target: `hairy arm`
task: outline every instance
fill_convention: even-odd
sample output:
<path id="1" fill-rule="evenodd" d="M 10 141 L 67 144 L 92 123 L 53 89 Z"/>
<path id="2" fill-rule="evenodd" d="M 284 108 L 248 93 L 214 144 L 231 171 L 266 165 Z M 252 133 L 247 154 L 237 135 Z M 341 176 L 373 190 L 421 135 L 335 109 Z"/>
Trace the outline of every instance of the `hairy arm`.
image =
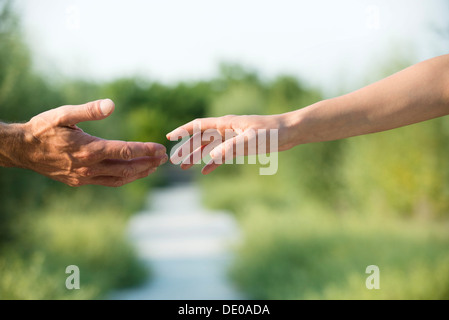
<path id="1" fill-rule="evenodd" d="M 24 138 L 23 131 L 20 125 L 16 124 L 6 124 L 0 122 L 0 166 L 5 167 L 13 167 L 18 166 L 18 162 L 15 156 L 16 152 L 16 149 L 20 148 L 21 142 Z"/>

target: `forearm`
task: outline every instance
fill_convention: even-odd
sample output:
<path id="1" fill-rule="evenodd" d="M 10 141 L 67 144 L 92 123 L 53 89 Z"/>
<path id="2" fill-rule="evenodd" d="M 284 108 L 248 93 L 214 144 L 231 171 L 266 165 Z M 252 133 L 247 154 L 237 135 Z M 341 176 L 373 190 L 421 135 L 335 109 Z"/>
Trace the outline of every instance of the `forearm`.
<path id="1" fill-rule="evenodd" d="M 289 137 L 294 145 L 315 142 L 335 140 L 365 134 L 383 131 L 420 122 L 449 114 L 449 55 L 445 55 L 417 64 L 378 82 L 346 95 L 317 103 L 308 107 L 284 115 L 286 124 L 289 128 Z"/>
<path id="2" fill-rule="evenodd" d="M 0 166 L 5 167 L 10 167 L 19 166 L 17 156 L 18 151 L 21 149 L 21 141 L 23 141 L 23 130 L 21 130 L 21 126 L 18 124 L 6 124 L 0 122 Z"/>

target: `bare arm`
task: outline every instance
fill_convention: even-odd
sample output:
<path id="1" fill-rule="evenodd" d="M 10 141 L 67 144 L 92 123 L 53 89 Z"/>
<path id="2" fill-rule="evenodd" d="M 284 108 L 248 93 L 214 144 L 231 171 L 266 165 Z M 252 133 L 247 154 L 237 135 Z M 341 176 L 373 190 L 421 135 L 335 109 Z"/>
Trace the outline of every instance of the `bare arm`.
<path id="1" fill-rule="evenodd" d="M 315 142 L 335 140 L 360 135 L 388 130 L 424 121 L 449 114 L 449 55 L 444 55 L 417 64 L 373 84 L 351 93 L 331 99 L 322 101 L 302 109 L 279 115 L 265 116 L 230 116 L 215 118 L 197 119 L 176 129 L 167 135 L 167 139 L 174 140 L 193 133 L 195 128 L 200 128 L 201 132 L 208 130 L 215 130 L 221 133 L 227 129 L 234 130 L 237 136 L 222 142 L 210 152 L 213 161 L 209 162 L 202 171 L 206 174 L 216 169 L 223 162 L 225 155 L 234 152 L 234 156 L 238 155 L 234 146 L 240 142 L 258 138 L 253 135 L 245 135 L 249 130 L 268 129 L 277 129 L 279 138 L 278 151 L 287 150 L 297 145 Z M 175 154 L 175 158 L 179 157 L 181 152 L 187 150 L 183 156 L 188 160 L 203 149 L 191 150 L 184 145 Z M 186 169 L 192 166 L 191 161 L 182 160 L 181 168 Z M 202 141 L 203 148 L 209 143 Z M 264 151 L 277 151 L 264 148 Z M 189 142 L 190 146 L 196 144 Z M 217 159 L 222 160 L 216 164 Z"/>
<path id="2" fill-rule="evenodd" d="M 449 55 L 445 55 L 419 63 L 378 82 L 351 93 L 333 99 L 322 101 L 308 107 L 284 115 L 285 123 L 289 127 L 290 139 L 294 145 L 314 142 L 334 140 L 392 129 L 424 121 L 449 114 Z"/>
<path id="3" fill-rule="evenodd" d="M 14 154 L 16 153 L 16 150 L 20 148 L 20 143 L 18 142 L 23 140 L 23 133 L 19 125 L 13 124 L 6 124 L 0 122 L 0 166 L 5 167 L 11 167 L 15 166 Z"/>

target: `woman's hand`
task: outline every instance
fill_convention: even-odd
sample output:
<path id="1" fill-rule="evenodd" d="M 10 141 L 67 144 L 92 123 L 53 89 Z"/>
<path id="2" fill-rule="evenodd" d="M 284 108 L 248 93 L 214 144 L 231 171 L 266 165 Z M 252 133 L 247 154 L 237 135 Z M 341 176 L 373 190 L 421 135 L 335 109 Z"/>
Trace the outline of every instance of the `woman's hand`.
<path id="1" fill-rule="evenodd" d="M 178 148 L 171 156 L 172 163 L 181 163 L 181 169 L 187 169 L 191 167 L 205 156 L 210 155 L 212 159 L 202 170 L 202 174 L 208 174 L 224 163 L 238 156 L 244 156 L 248 155 L 282 151 L 289 149 L 293 146 L 289 136 L 289 123 L 287 114 L 266 116 L 252 115 L 237 116 L 231 115 L 221 117 L 197 119 L 177 128 L 168 134 L 167 138 L 172 141 L 176 141 L 189 135 L 193 136 Z"/>

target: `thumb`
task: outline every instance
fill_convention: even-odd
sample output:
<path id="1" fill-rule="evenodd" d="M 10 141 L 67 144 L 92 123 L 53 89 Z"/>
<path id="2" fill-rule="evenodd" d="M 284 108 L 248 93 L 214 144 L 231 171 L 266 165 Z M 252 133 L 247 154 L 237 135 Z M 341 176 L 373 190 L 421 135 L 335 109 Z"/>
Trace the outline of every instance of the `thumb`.
<path id="1" fill-rule="evenodd" d="M 115 107 L 114 102 L 109 99 L 102 99 L 104 100 L 99 100 L 80 105 L 72 106 L 74 105 L 63 106 L 57 109 L 58 113 L 60 113 L 58 124 L 61 125 L 68 126 L 75 125 L 81 122 L 99 120 L 101 120 L 109 116 L 114 111 Z"/>

